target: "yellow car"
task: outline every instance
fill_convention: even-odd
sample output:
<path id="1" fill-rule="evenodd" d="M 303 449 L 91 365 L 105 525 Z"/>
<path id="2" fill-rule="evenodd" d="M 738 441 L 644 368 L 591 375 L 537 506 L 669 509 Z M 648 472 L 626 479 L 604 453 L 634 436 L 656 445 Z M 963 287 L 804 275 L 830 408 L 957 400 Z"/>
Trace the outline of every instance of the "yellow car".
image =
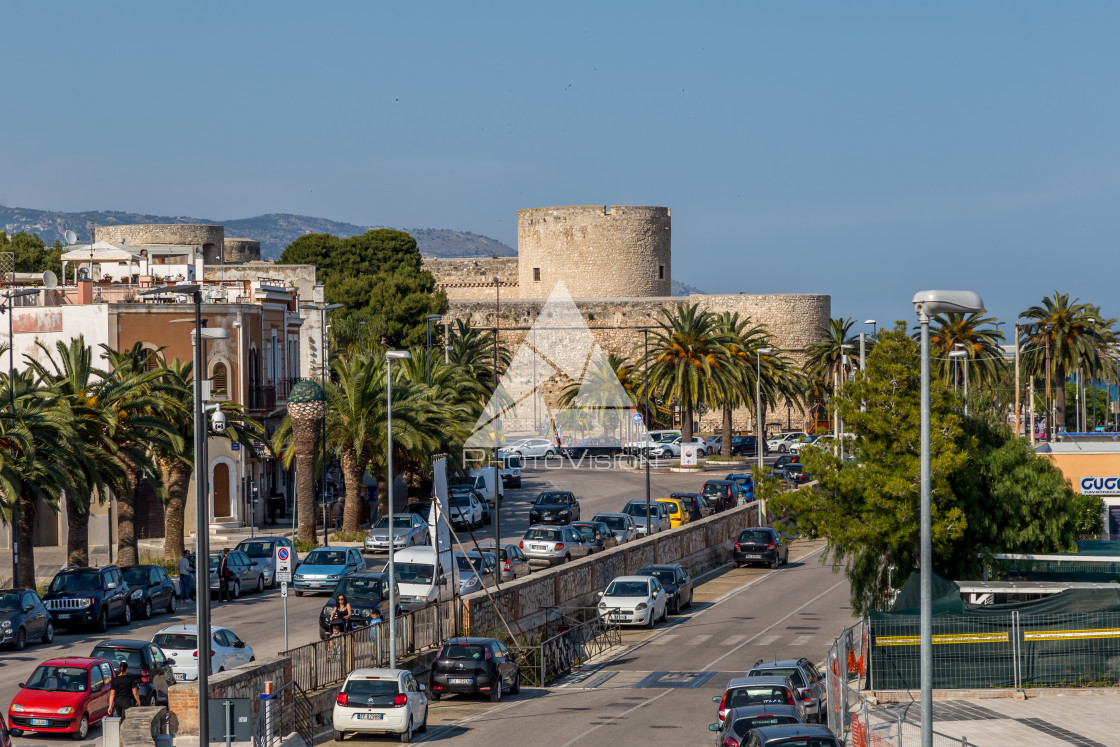
<path id="1" fill-rule="evenodd" d="M 667 508 L 670 519 L 670 528 L 676 528 L 690 522 L 690 514 L 687 508 L 681 500 L 674 498 L 656 498 L 657 502 L 664 504 Z"/>

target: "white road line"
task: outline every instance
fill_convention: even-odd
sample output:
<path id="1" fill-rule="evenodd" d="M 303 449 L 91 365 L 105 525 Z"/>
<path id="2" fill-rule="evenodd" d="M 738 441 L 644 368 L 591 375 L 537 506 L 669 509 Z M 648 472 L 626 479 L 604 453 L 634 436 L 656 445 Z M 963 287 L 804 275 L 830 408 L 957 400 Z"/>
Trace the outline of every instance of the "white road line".
<path id="1" fill-rule="evenodd" d="M 692 639 L 688 641 L 686 645 L 702 645 L 713 637 L 711 634 L 702 634 L 693 637 Z"/>
<path id="2" fill-rule="evenodd" d="M 790 646 L 794 646 L 794 647 L 807 645 L 812 639 L 814 637 L 810 635 L 799 635 L 790 642 Z"/>
<path id="3" fill-rule="evenodd" d="M 767 646 L 771 645 L 782 637 L 779 635 L 769 635 L 757 641 L 757 645 L 763 646 Z"/>
<path id="4" fill-rule="evenodd" d="M 651 641 L 649 645 L 660 645 L 667 644 L 679 637 L 677 634 L 667 634 L 669 635 L 664 635 L 655 640 Z"/>
<path id="5" fill-rule="evenodd" d="M 747 636 L 741 635 L 734 635 L 728 637 L 722 641 L 721 645 L 726 646 L 731 646 L 735 645 L 744 639 Z"/>

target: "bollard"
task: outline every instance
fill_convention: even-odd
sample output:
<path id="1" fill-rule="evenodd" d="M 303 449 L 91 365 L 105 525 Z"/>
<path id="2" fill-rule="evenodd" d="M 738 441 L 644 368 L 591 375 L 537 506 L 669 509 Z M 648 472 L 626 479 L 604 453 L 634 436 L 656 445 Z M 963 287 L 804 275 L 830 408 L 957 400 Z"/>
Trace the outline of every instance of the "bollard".
<path id="1" fill-rule="evenodd" d="M 103 741 L 104 747 L 120 747 L 120 729 L 123 718 L 112 716 L 107 716 L 101 720 Z"/>
<path id="2" fill-rule="evenodd" d="M 273 681 L 266 681 L 264 684 L 264 692 L 260 696 L 265 710 L 264 719 L 264 739 L 267 744 L 271 740 L 273 732 L 272 728 L 273 708 L 274 697 L 272 691 Z"/>
<path id="3" fill-rule="evenodd" d="M 225 736 L 225 743 L 226 747 L 231 747 L 233 727 L 233 703 L 229 699 L 222 702 L 224 706 L 225 726 L 226 733 Z"/>

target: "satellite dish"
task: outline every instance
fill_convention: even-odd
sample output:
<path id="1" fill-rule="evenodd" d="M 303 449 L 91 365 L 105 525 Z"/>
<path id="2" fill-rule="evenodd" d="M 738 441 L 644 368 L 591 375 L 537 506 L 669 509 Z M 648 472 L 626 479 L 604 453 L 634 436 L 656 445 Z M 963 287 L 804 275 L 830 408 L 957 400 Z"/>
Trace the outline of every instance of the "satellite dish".
<path id="1" fill-rule="evenodd" d="M 64 234 L 64 239 L 68 245 L 74 245 L 77 241 L 77 237 L 76 233 L 72 230 L 67 230 Z"/>
<path id="2" fill-rule="evenodd" d="M 44 288 L 51 289 L 58 287 L 58 280 L 57 275 L 52 271 L 48 270 L 43 273 L 42 281 Z"/>

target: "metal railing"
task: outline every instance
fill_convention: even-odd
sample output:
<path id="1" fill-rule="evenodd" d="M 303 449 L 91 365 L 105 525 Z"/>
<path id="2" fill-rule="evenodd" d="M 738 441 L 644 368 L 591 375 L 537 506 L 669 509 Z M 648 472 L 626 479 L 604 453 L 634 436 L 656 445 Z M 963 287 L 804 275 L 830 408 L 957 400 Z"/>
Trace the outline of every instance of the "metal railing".
<path id="1" fill-rule="evenodd" d="M 341 635 L 298 647 L 279 654 L 291 658 L 293 680 L 306 691 L 312 691 L 342 682 L 354 669 L 368 667 L 383 667 L 388 665 L 389 653 L 389 631 L 387 622 L 376 625 L 359 628 Z M 437 647 L 447 638 L 456 635 L 454 603 L 446 602 L 405 613 L 396 620 L 396 649 L 398 660 L 413 654 Z"/>
<path id="2" fill-rule="evenodd" d="M 313 708 L 303 689 L 294 681 L 287 684 L 269 698 L 262 702 L 253 727 L 253 747 L 272 747 L 280 744 L 290 735 L 298 733 L 308 746 L 313 744 Z"/>
<path id="3" fill-rule="evenodd" d="M 509 647 L 519 664 L 522 679 L 526 685 L 542 687 L 596 656 L 616 646 L 622 645 L 620 625 L 599 614 L 585 621 L 564 629 L 537 645 L 531 646 Z"/>

